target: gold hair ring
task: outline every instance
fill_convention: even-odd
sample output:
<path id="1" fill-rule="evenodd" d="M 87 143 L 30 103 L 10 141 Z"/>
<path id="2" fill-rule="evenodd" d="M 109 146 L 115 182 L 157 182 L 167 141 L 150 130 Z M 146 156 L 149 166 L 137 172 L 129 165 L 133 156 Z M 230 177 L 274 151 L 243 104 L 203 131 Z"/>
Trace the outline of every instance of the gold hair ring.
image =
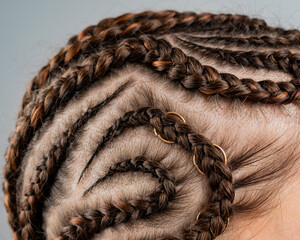
<path id="1" fill-rule="evenodd" d="M 173 141 L 169 141 L 163 138 L 158 134 L 157 133 L 155 127 L 154 128 L 154 132 L 157 137 L 163 141 L 167 143 L 176 143 Z M 186 123 L 185 119 L 179 114 L 175 112 L 167 112 L 166 115 L 169 114 L 177 115 L 183 122 L 184 123 Z"/>
<path id="2" fill-rule="evenodd" d="M 215 144 L 212 144 L 215 146 L 220 149 L 224 156 L 224 164 L 227 165 L 227 160 L 228 162 L 227 157 L 225 152 L 219 145 Z"/>
<path id="3" fill-rule="evenodd" d="M 229 218 L 228 216 L 226 226 L 222 233 L 216 236 L 214 234 L 211 230 L 211 229 L 210 227 L 210 231 L 215 238 L 218 237 L 219 237 L 224 234 L 225 231 L 227 230 L 229 222 Z"/>
<path id="4" fill-rule="evenodd" d="M 225 152 L 219 145 L 215 144 L 212 144 L 215 146 L 220 149 L 222 153 L 224 156 L 224 162 L 226 166 L 227 164 L 227 157 Z M 195 153 L 193 156 L 193 163 L 199 172 L 203 175 L 205 175 L 200 169 L 197 164 L 196 162 Z"/>
<path id="5" fill-rule="evenodd" d="M 157 137 L 163 141 L 167 143 L 175 143 L 174 141 L 170 141 L 163 138 L 158 134 L 157 133 L 155 126 L 154 128 L 154 132 Z M 215 144 L 212 144 L 216 147 L 219 148 L 224 156 L 224 162 L 226 166 L 227 164 L 227 157 L 225 152 L 219 145 Z M 166 115 L 168 114 L 172 114 L 177 116 L 184 122 L 182 123 L 186 123 L 185 119 L 179 114 L 175 112 L 167 112 Z M 193 158 L 193 163 L 199 172 L 203 175 L 205 175 L 200 169 L 197 164 L 196 162 L 195 155 L 194 153 Z"/>

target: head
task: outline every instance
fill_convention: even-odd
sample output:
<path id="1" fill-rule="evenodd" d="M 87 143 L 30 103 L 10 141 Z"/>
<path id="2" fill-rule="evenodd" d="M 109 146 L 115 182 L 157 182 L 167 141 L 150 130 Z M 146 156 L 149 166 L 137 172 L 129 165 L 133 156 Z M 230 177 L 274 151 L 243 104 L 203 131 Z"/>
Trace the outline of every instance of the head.
<path id="1" fill-rule="evenodd" d="M 299 113 L 300 89 L 299 51 L 300 32 L 296 30 L 286 30 L 269 26 L 261 19 L 238 15 L 166 11 L 156 12 L 149 11 L 137 14 L 128 13 L 118 17 L 105 19 L 74 36 L 68 42 L 31 81 L 24 95 L 16 124 L 16 130 L 11 135 L 5 157 L 4 178 L 5 204 L 15 239 L 204 239 L 246 239 L 257 234 L 258 226 L 273 226 L 271 221 L 278 221 L 286 203 L 293 204 L 292 191 L 300 196 L 295 187 L 299 185 Z"/>

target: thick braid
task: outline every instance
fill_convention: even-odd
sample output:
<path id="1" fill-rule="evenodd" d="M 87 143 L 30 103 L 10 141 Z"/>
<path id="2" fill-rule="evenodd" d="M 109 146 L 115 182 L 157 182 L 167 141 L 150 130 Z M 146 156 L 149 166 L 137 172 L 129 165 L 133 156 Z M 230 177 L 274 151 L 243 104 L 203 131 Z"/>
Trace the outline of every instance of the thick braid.
<path id="1" fill-rule="evenodd" d="M 235 66 L 240 66 L 251 67 L 259 69 L 278 70 L 282 70 L 283 72 L 291 74 L 293 77 L 298 78 L 300 77 L 299 63 L 300 61 L 300 53 L 293 53 L 289 50 L 285 50 L 269 52 L 262 52 L 254 50 L 250 51 L 236 51 L 218 48 L 216 47 L 214 48 L 201 45 L 185 40 L 175 35 L 174 39 L 181 43 L 180 45 L 188 49 L 196 50 L 203 53 L 205 55 L 218 60 L 221 64 L 225 62 Z"/>
<path id="2" fill-rule="evenodd" d="M 299 100 L 300 95 L 299 90 L 299 79 L 293 79 L 289 82 L 282 82 L 276 83 L 270 80 L 257 82 L 251 79 L 239 79 L 234 75 L 226 73 L 218 73 L 216 69 L 208 66 L 204 66 L 196 59 L 185 55 L 180 49 L 174 48 L 167 42 L 163 39 L 159 40 L 146 36 L 142 36 L 138 38 L 125 39 L 120 43 L 87 58 L 80 66 L 76 66 L 61 77 L 39 92 L 35 102 L 26 107 L 26 115 L 19 120 L 19 126 L 17 132 L 11 136 L 9 148 L 6 153 L 6 157 L 7 161 L 4 168 L 4 174 L 5 178 L 4 187 L 4 191 L 6 196 L 5 203 L 11 218 L 10 222 L 14 227 L 15 230 L 18 226 L 16 220 L 15 197 L 15 183 L 18 176 L 19 166 L 25 150 L 31 139 L 35 131 L 40 128 L 41 124 L 46 118 L 54 114 L 51 109 L 65 106 L 74 93 L 79 91 L 91 84 L 91 83 L 109 73 L 110 68 L 115 68 L 120 67 L 126 62 L 133 63 L 137 62 L 142 63 L 165 75 L 174 81 L 179 81 L 182 86 L 187 89 L 197 89 L 201 92 L 207 94 L 218 94 L 222 96 L 244 98 L 254 101 L 261 101 L 265 103 L 288 103 Z"/>
<path id="3" fill-rule="evenodd" d="M 181 236 L 169 237 L 165 239 L 213 239 L 224 231 L 229 217 L 233 214 L 232 203 L 234 199 L 234 191 L 232 181 L 232 175 L 230 169 L 225 165 L 222 153 L 207 139 L 203 136 L 196 133 L 185 123 L 180 123 L 173 118 L 166 115 L 160 110 L 155 108 L 145 107 L 136 110 L 128 112 L 118 119 L 107 131 L 103 139 L 107 138 L 107 136 L 118 136 L 127 128 L 142 125 L 149 124 L 156 129 L 161 136 L 169 136 L 167 140 L 177 142 L 183 149 L 192 151 L 196 158 L 196 162 L 207 176 L 211 190 L 209 204 L 202 210 L 194 224 L 188 230 L 184 230 Z M 92 234 L 89 224 L 92 222 L 93 226 L 97 225 L 99 230 L 101 229 L 102 217 L 107 214 L 102 214 L 101 218 L 97 218 L 98 225 L 85 212 L 71 219 L 70 220 L 58 239 L 76 239 L 86 235 L 87 233 Z M 99 144 L 97 149 L 103 145 L 103 140 Z M 108 215 L 112 214 L 116 210 L 113 209 Z M 96 210 L 92 210 L 92 213 L 99 212 Z"/>
<path id="4" fill-rule="evenodd" d="M 97 180 L 97 185 L 115 173 L 119 172 L 138 171 L 146 173 L 150 173 L 153 177 L 157 178 L 159 185 L 153 193 L 147 195 L 140 199 L 135 199 L 128 201 L 122 201 L 115 204 L 111 203 L 102 207 L 107 211 L 92 210 L 88 210 L 84 213 L 74 217 L 69 220 L 70 225 L 63 228 L 61 235 L 58 239 L 88 239 L 93 235 L 102 231 L 109 227 L 132 220 L 136 220 L 141 218 L 145 218 L 155 213 L 160 212 L 168 207 L 168 203 L 173 200 L 177 190 L 175 189 L 176 183 L 173 177 L 169 175 L 168 170 L 162 166 L 162 164 L 158 162 L 149 160 L 143 156 L 138 156 L 132 159 L 128 159 L 118 163 L 110 167 L 108 172 L 104 176 Z M 87 189 L 84 195 L 90 191 L 96 185 L 94 185 Z"/>
<path id="5" fill-rule="evenodd" d="M 192 42 L 197 42 L 213 44 L 220 45 L 224 45 L 228 47 L 242 47 L 246 48 L 251 47 L 267 47 L 278 48 L 295 46 L 299 46 L 300 42 L 300 35 L 275 36 L 276 37 L 265 35 L 261 36 L 241 37 L 229 36 L 231 37 L 219 36 L 207 36 L 203 37 L 199 36 L 195 36 L 187 34 L 179 34 L 177 35 L 182 36 L 186 39 Z"/>
<path id="6" fill-rule="evenodd" d="M 42 232 L 41 228 L 42 218 L 42 210 L 44 201 L 47 197 L 52 186 L 56 175 L 62 163 L 66 158 L 68 149 L 74 140 L 77 132 L 85 126 L 87 122 L 95 116 L 108 104 L 120 94 L 130 82 L 127 82 L 121 86 L 111 95 L 103 101 L 95 106 L 89 109 L 69 128 L 61 134 L 58 141 L 44 157 L 40 161 L 37 165 L 36 170 L 30 180 L 30 184 L 26 189 L 25 198 L 21 205 L 21 211 L 19 216 L 19 220 L 22 228 L 22 234 L 21 232 L 22 239 L 32 239 L 41 238 L 41 236 L 37 236 Z"/>

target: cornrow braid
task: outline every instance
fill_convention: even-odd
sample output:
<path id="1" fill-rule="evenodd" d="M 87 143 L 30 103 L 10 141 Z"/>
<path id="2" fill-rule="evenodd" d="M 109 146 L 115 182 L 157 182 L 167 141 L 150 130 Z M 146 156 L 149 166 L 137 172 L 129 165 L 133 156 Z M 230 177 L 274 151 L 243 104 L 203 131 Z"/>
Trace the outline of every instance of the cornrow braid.
<path id="1" fill-rule="evenodd" d="M 105 180 L 108 177 L 118 172 L 139 171 L 146 173 L 150 173 L 153 177 L 157 178 L 159 185 L 153 193 L 147 195 L 140 199 L 134 199 L 127 201 L 121 201 L 114 204 L 108 204 L 103 207 L 104 211 L 94 210 L 88 210 L 84 213 L 74 217 L 69 220 L 69 226 L 64 227 L 59 238 L 57 239 L 89 239 L 94 233 L 99 233 L 109 227 L 131 220 L 135 220 L 140 218 L 144 218 L 161 211 L 167 208 L 169 202 L 173 199 L 176 193 L 176 188 L 175 190 L 176 183 L 173 177 L 169 175 L 169 171 L 158 162 L 149 160 L 143 156 L 138 156 L 132 159 L 128 159 L 118 163 L 110 167 L 108 172 L 104 176 L 100 178 L 90 187 L 85 191 L 84 196 L 98 184 Z"/>
<path id="2" fill-rule="evenodd" d="M 184 38 L 192 42 L 197 42 L 213 44 L 224 45 L 228 47 L 246 47 L 244 48 L 253 47 L 267 47 L 278 48 L 294 46 L 299 46 L 300 42 L 300 35 L 290 35 L 274 37 L 266 35 L 260 36 L 243 37 L 227 36 L 229 37 L 221 36 L 209 36 L 205 37 L 195 36 L 187 34 L 181 34 Z"/>
<path id="3" fill-rule="evenodd" d="M 61 164 L 66 157 L 68 149 L 71 144 L 74 140 L 77 132 L 91 119 L 100 111 L 114 99 L 127 87 L 130 82 L 128 81 L 117 89 L 113 94 L 97 105 L 88 109 L 71 127 L 62 133 L 58 141 L 46 155 L 41 159 L 36 168 L 35 174 L 31 177 L 30 184 L 26 189 L 25 197 L 26 197 L 21 205 L 21 211 L 19 217 L 22 232 L 21 234 L 23 239 L 33 239 L 42 237 L 37 234 L 42 232 L 41 228 L 42 218 L 42 209 L 45 198 L 46 199 L 53 184 L 53 178 L 57 173 Z"/>
<path id="4" fill-rule="evenodd" d="M 298 78 L 300 77 L 299 63 L 300 59 L 300 53 L 293 53 L 287 50 L 275 51 L 271 53 L 262 53 L 259 51 L 235 51 L 217 48 L 208 47 L 190 42 L 183 39 L 175 35 L 175 39 L 183 44 L 187 49 L 198 50 L 199 52 L 203 52 L 203 54 L 219 60 L 220 63 L 223 63 L 225 59 L 225 61 L 235 66 L 240 66 L 251 67 L 259 69 L 278 70 L 282 70 L 283 72 L 291 74 L 293 77 Z"/>
<path id="5" fill-rule="evenodd" d="M 180 123 L 167 115 L 159 109 L 144 107 L 133 111 L 127 112 L 114 123 L 106 132 L 106 134 L 98 145 L 97 150 L 99 151 L 106 140 L 119 135 L 127 128 L 142 125 L 149 124 L 156 129 L 164 136 L 170 136 L 170 140 L 175 142 L 185 149 L 195 153 L 197 163 L 207 176 L 211 190 L 210 200 L 208 205 L 199 216 L 196 222 L 189 230 L 185 230 L 180 238 L 176 236 L 166 239 L 213 239 L 224 231 L 227 219 L 232 215 L 232 203 L 234 199 L 234 191 L 232 183 L 232 177 L 230 169 L 226 166 L 222 154 L 214 146 L 210 141 L 203 136 L 195 133 L 186 123 Z M 99 232 L 105 228 L 121 222 L 115 220 L 119 213 L 129 215 L 133 214 L 138 207 L 133 205 L 130 203 L 121 203 L 124 208 L 120 209 L 110 204 L 110 211 L 106 214 L 97 210 L 87 211 L 69 220 L 69 225 L 65 227 L 58 239 L 87 239 L 91 234 Z M 142 207 L 137 211 L 146 211 Z M 133 219 L 138 219 L 136 214 Z M 126 216 L 126 221 L 130 218 Z M 113 216 L 107 215 L 113 213 Z M 110 224 L 107 226 L 107 220 Z M 88 165 L 92 164 L 88 161 Z M 86 191 L 87 193 L 91 188 Z M 124 217 L 120 218 L 125 220 Z"/>
<path id="6" fill-rule="evenodd" d="M 138 171 L 142 171 L 147 173 L 151 173 L 153 177 L 159 178 L 159 182 L 168 181 L 172 181 L 172 185 L 173 187 L 175 183 L 173 178 L 167 175 L 167 169 L 162 167 L 160 163 L 156 161 L 152 161 L 147 159 L 143 156 L 137 156 L 137 157 L 119 162 L 114 165 L 110 167 L 106 174 L 95 182 L 84 192 L 83 196 L 85 196 L 93 189 L 99 184 L 113 174 L 119 172 Z M 172 191 L 169 190 L 167 193 L 172 193 L 171 196 L 173 196 L 176 190 L 172 188 Z M 166 183 L 163 185 L 168 186 L 169 184 L 170 183 Z"/>
<path id="7" fill-rule="evenodd" d="M 268 26 L 264 20 L 241 15 L 185 12 L 167 11 L 158 12 L 148 11 L 137 14 L 128 13 L 115 18 L 108 18 L 101 21 L 96 25 L 90 26 L 77 35 L 72 37 L 68 42 L 31 81 L 27 90 L 23 97 L 16 124 L 16 131 L 11 134 L 5 156 L 6 162 L 3 170 L 4 176 L 3 188 L 5 196 L 5 204 L 8 214 L 8 220 L 13 230 L 14 239 L 46 239 L 46 234 L 43 229 L 43 212 L 47 198 L 51 195 L 51 189 L 55 186 L 56 178 L 76 136 L 87 124 L 96 115 L 125 89 L 128 83 L 120 87 L 116 92 L 101 103 L 91 108 L 63 131 L 50 149 L 38 162 L 28 184 L 21 196 L 17 191 L 17 182 L 23 179 L 21 165 L 34 137 L 41 138 L 45 130 L 43 126 L 45 122 L 51 123 L 58 111 L 63 111 L 71 101 L 79 100 L 96 83 L 101 82 L 115 70 L 122 69 L 125 64 L 141 65 L 160 75 L 164 81 L 169 81 L 175 84 L 177 89 L 183 90 L 187 93 L 193 93 L 223 97 L 230 100 L 234 99 L 256 103 L 279 105 L 300 102 L 299 54 L 290 52 L 290 47 L 299 45 L 299 30 L 288 30 Z M 83 177 L 104 145 L 127 128 L 149 123 L 166 136 L 173 139 L 186 150 L 195 154 L 199 167 L 207 175 L 212 193 L 208 207 L 203 210 L 194 225 L 179 236 L 171 236 L 170 239 L 213 239 L 223 232 L 233 211 L 234 187 L 247 186 L 251 180 L 245 177 L 242 184 L 237 183 L 233 185 L 230 169 L 224 164 L 222 155 L 207 139 L 194 133 L 187 125 L 178 124 L 164 115 L 163 110 L 143 108 L 134 112 L 129 112 L 116 122 L 102 139 L 81 173 L 79 180 Z M 218 58 L 220 63 L 250 68 L 275 70 L 292 75 L 289 81 L 276 81 L 269 79 L 259 81 L 249 78 L 240 78 L 229 72 L 222 72 L 214 67 L 207 65 L 184 52 L 186 45 L 200 48 L 200 53 L 210 58 Z M 62 234 L 71 234 L 69 238 L 84 237 L 86 233 L 74 231 L 77 225 L 82 231 L 90 231 L 82 228 L 82 223 L 102 221 L 105 213 L 97 209 L 83 212 L 69 222 Z M 286 51 L 275 51 L 269 55 L 259 51 L 234 51 L 219 49 L 220 44 L 239 47 L 256 46 L 276 48 L 286 46 Z M 123 210 L 114 205 L 109 204 L 107 213 Z M 198 42 L 217 44 L 215 48 L 194 44 Z M 201 38 L 187 35 L 195 33 L 209 35 Z M 174 47 L 165 39 L 178 39 Z M 177 38 L 181 36 L 192 42 Z M 263 177 L 263 170 L 258 176 Z M 114 218 L 123 214 L 119 212 Z M 91 220 L 94 215 L 97 220 Z M 137 204 L 136 209 L 141 205 Z"/>

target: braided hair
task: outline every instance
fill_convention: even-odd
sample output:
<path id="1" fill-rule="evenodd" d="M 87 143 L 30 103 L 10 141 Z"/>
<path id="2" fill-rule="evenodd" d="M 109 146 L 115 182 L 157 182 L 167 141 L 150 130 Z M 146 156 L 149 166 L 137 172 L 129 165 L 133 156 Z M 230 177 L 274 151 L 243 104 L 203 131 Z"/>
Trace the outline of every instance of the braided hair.
<path id="1" fill-rule="evenodd" d="M 274 196 L 275 188 L 280 188 L 287 177 L 292 175 L 299 151 L 293 151 L 288 155 L 282 139 L 283 133 L 264 129 L 265 125 L 261 124 L 258 130 L 265 131 L 265 136 L 255 138 L 251 143 L 240 146 L 239 135 L 232 126 L 239 121 L 241 129 L 258 121 L 265 113 L 272 114 L 292 108 L 296 110 L 300 101 L 300 57 L 299 53 L 300 31 L 269 27 L 264 20 L 241 15 L 166 11 L 157 12 L 149 11 L 136 14 L 128 13 L 118 17 L 105 19 L 70 38 L 67 44 L 33 78 L 24 94 L 15 129 L 9 138 L 9 145 L 5 153 L 4 182 L 5 204 L 14 239 L 87 239 L 97 236 L 114 239 L 114 228 L 123 231 L 135 227 L 133 233 L 119 233 L 118 239 L 192 239 L 211 240 L 223 234 L 237 216 L 257 214 L 266 210 Z M 271 186 L 253 196 L 241 191 L 245 188 L 272 182 Z M 167 113 L 175 110 L 185 118 L 186 122 Z M 225 155 L 213 143 L 221 145 L 229 158 L 226 164 Z M 162 137 L 172 143 L 168 144 L 155 136 L 153 129 Z M 192 161 L 192 156 L 203 175 L 199 174 Z M 143 231 L 139 229 L 135 222 L 142 224 Z M 288 145 L 296 149 L 296 141 Z M 277 80 L 268 78 L 277 75 Z"/>

